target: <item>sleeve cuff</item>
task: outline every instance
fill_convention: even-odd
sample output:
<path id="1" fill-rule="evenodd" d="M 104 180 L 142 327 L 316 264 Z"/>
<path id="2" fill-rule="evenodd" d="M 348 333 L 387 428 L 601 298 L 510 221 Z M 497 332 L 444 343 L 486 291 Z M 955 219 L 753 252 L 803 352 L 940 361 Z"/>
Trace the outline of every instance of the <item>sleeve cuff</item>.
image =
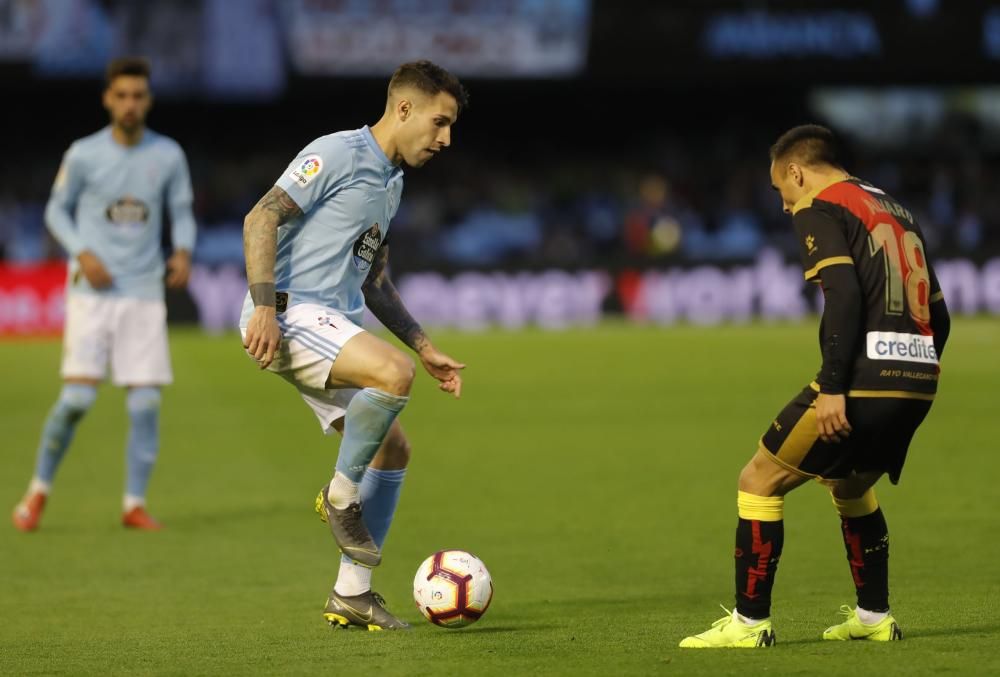
<path id="1" fill-rule="evenodd" d="M 842 386 L 837 386 L 829 384 L 819 383 L 819 392 L 822 394 L 837 395 L 841 395 L 846 393 L 846 388 Z"/>
<path id="2" fill-rule="evenodd" d="M 812 267 L 804 272 L 804 278 L 808 281 L 817 276 L 820 270 L 829 266 L 840 264 L 845 264 L 854 265 L 853 259 L 849 256 L 835 256 L 821 260 Z"/>

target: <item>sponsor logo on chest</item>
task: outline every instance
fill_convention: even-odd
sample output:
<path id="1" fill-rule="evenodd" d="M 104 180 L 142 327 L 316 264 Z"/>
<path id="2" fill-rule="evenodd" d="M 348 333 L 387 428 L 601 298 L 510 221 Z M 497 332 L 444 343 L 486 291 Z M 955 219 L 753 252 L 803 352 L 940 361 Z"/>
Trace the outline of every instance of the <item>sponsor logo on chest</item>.
<path id="1" fill-rule="evenodd" d="M 889 332 L 867 332 L 867 358 L 874 360 L 890 360 L 934 364 L 938 364 L 938 359 L 934 345 L 932 336 L 928 336 L 916 334 Z"/>
<path id="2" fill-rule="evenodd" d="M 136 225 L 146 223 L 149 216 L 149 207 L 141 200 L 128 196 L 120 198 L 106 207 L 105 215 L 108 221 L 120 225 Z"/>
<path id="3" fill-rule="evenodd" d="M 360 271 L 365 272 L 370 268 L 375 256 L 377 250 L 381 244 L 382 238 L 379 223 L 376 222 L 358 238 L 353 249 L 353 255 L 354 263 Z"/>

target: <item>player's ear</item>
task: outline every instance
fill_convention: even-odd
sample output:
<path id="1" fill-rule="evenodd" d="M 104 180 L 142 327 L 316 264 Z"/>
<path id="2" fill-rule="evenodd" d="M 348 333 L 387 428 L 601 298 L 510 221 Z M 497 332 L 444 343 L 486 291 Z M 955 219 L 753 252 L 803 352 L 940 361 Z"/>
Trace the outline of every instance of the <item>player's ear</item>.
<path id="1" fill-rule="evenodd" d="M 396 113 L 400 121 L 406 121 L 409 117 L 411 115 L 413 106 L 412 101 L 406 98 L 401 98 L 396 105 Z"/>
<path id="2" fill-rule="evenodd" d="M 788 165 L 787 173 L 792 179 L 796 186 L 801 187 L 804 182 L 804 176 L 800 165 L 793 162 Z"/>

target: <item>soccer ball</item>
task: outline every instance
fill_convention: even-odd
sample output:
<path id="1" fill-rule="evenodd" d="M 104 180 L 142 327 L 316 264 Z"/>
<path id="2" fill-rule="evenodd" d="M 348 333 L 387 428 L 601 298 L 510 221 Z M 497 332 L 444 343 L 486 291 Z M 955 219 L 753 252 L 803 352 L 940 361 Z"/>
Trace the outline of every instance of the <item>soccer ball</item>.
<path id="1" fill-rule="evenodd" d="M 428 620 L 442 627 L 455 628 L 469 625 L 481 618 L 488 608 L 493 597 L 493 587 L 490 575 L 482 561 L 470 553 L 459 550 L 443 550 L 429 556 L 418 568 L 414 581 L 414 600 L 417 607 Z"/>

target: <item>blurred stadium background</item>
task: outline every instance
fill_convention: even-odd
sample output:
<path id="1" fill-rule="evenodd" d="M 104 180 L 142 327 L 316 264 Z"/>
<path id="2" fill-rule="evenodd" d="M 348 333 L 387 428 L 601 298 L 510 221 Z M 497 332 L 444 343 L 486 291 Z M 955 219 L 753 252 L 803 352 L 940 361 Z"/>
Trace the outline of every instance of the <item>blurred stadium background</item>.
<path id="1" fill-rule="evenodd" d="M 614 2 L 598 0 L 0 0 L 0 74 L 4 103 L 0 206 L 0 423 L 5 431 L 0 506 L 13 505 L 27 481 L 41 420 L 56 393 L 65 272 L 62 254 L 43 226 L 42 211 L 62 154 L 72 141 L 107 124 L 99 99 L 108 58 L 141 53 L 152 60 L 155 103 L 148 126 L 180 141 L 190 160 L 199 233 L 191 289 L 170 297 L 177 382 L 165 395 L 161 465 L 152 483 L 151 504 L 168 527 L 160 540 L 124 538 L 114 526 L 124 425 L 120 396 L 107 388 L 70 453 L 42 531 L 26 539 L 0 527 L 0 672 L 14 674 L 311 674 L 332 659 L 316 606 L 333 572 L 314 563 L 332 554 L 307 511 L 334 457 L 291 392 L 250 370 L 233 333 L 244 291 L 241 219 L 301 147 L 318 135 L 377 121 L 389 73 L 402 61 L 428 57 L 462 76 L 473 97 L 447 152 L 423 169 L 406 172 L 403 204 L 392 226 L 392 271 L 408 305 L 448 351 L 472 364 L 462 403 L 447 403 L 424 378 L 404 421 L 418 451 L 380 584 L 395 609 L 405 608 L 413 569 L 434 548 L 465 547 L 484 557 L 498 583 L 496 606 L 464 643 L 428 627 L 390 644 L 343 638 L 346 653 L 389 674 L 552 672 L 575 674 L 745 674 L 748 665 L 733 657 L 677 657 L 676 640 L 712 621 L 715 601 L 729 599 L 733 482 L 766 422 L 818 367 L 814 325 L 819 299 L 804 286 L 788 219 L 768 183 L 767 148 L 786 127 L 811 120 L 828 125 L 843 137 L 848 169 L 890 191 L 918 216 L 955 322 L 943 391 L 889 509 L 897 579 L 916 646 L 905 664 L 908 673 L 1000 670 L 987 646 L 997 642 L 996 454 L 995 392 L 1000 328 L 1000 0 Z M 822 491 L 805 491 L 793 501 L 777 607 L 792 647 L 769 665 L 777 674 L 843 673 L 842 653 L 811 641 L 851 592 L 834 516 Z M 874 670 L 900 670 L 899 658 L 851 644 L 850 654 Z M 929 534 L 936 527 L 969 544 L 953 577 L 939 571 L 956 549 Z M 460 502 L 439 497 L 441 485 L 472 487 Z M 815 576 L 840 583 L 835 592 L 819 593 Z M 620 552 L 643 544 L 623 574 Z M 698 519 L 678 524 L 675 504 Z M 607 472 L 608 453 L 622 474 Z"/>
<path id="2" fill-rule="evenodd" d="M 56 332 L 62 320 L 58 276 L 47 264 L 61 255 L 42 225 L 43 207 L 62 153 L 71 141 L 106 124 L 99 98 L 103 66 L 112 55 L 141 52 L 153 61 L 156 104 L 148 124 L 180 141 L 191 162 L 200 235 L 190 296 L 172 298 L 172 319 L 219 331 L 234 326 L 243 292 L 241 219 L 303 145 L 318 135 L 377 120 L 387 74 L 401 61 L 425 55 L 458 72 L 474 96 L 444 160 L 406 175 L 406 197 L 393 227 L 395 276 L 418 317 L 430 324 L 461 327 L 590 324 L 611 313 L 662 324 L 801 317 L 815 300 L 801 296 L 788 224 L 766 180 L 768 146 L 785 127 L 810 120 L 828 124 L 844 137 L 850 169 L 896 195 L 920 217 L 953 313 L 1000 312 L 1000 87 L 1000 4 L 911 0 L 880 2 L 714 2 L 626 3 L 555 0 L 350 2 L 329 0 L 186 0 L 182 1 L 4 0 L 0 3 L 0 70 L 8 103 L 0 199 L 0 334 Z"/>

